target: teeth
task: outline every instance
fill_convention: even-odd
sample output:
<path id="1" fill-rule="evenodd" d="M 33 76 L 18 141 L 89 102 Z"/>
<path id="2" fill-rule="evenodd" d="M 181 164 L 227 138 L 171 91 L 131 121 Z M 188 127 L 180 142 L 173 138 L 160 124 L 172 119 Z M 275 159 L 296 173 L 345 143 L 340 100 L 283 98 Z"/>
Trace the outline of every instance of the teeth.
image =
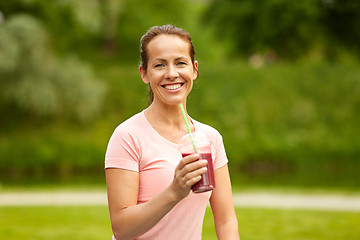
<path id="1" fill-rule="evenodd" d="M 181 87 L 181 84 L 174 84 L 170 85 L 165 85 L 164 87 L 169 90 L 173 90 L 177 89 Z"/>

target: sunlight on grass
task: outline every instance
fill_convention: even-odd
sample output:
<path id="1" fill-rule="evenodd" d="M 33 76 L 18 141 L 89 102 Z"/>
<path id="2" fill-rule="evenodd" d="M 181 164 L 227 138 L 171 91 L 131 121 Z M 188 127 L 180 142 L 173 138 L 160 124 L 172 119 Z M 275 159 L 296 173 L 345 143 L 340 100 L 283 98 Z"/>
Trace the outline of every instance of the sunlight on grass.
<path id="1" fill-rule="evenodd" d="M 35 239 L 39 240 L 46 239 L 58 240 L 63 239 L 81 239 L 94 240 L 111 239 L 111 230 L 107 206 L 74 206 L 72 207 L 0 207 L 0 239 L 14 240 L 17 239 Z M 299 240 L 340 239 L 355 240 L 359 239 L 360 231 L 358 224 L 360 221 L 360 214 L 352 212 L 337 212 L 294 210 L 282 210 L 250 208 L 236 208 L 236 212 L 238 217 L 241 238 L 245 240 L 279 240 L 284 239 Z M 205 217 L 203 231 L 203 240 L 209 240 L 217 239 L 213 224 L 211 211 L 208 207 Z"/>
<path id="2" fill-rule="evenodd" d="M 236 208 L 236 213 L 238 217 L 240 233 L 241 239 L 250 240 L 280 240 L 284 239 L 299 240 L 340 239 L 355 240 L 359 239 L 360 233 L 358 226 L 360 219 L 360 214 L 352 212 L 331 212 L 321 211 L 299 210 L 257 209 L 259 208 Z M 203 231 L 203 239 L 209 240 L 216 239 L 216 235 L 214 230 L 212 216 L 210 209 L 207 209 Z"/>
<path id="3" fill-rule="evenodd" d="M 35 239 L 39 240 L 46 239 L 58 240 L 63 239 L 86 239 L 90 240 L 111 239 L 111 232 L 110 223 L 108 215 L 108 211 L 106 206 L 98 207 L 81 207 L 75 206 L 73 207 L 4 207 L 0 208 L 0 239 L 14 240 L 17 239 Z"/>

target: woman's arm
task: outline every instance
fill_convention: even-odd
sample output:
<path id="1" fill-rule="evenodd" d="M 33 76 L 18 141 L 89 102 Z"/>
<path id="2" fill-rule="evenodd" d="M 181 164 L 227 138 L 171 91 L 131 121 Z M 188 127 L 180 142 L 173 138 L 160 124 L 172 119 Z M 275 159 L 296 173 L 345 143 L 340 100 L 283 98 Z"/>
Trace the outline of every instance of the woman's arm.
<path id="1" fill-rule="evenodd" d="M 216 186 L 211 195 L 210 202 L 214 218 L 214 220 L 217 236 L 219 240 L 239 240 L 238 222 L 233 205 L 232 192 L 230 178 L 227 164 L 220 168 L 215 170 L 215 180 Z"/>
<path id="2" fill-rule="evenodd" d="M 201 180 L 201 174 L 206 171 L 206 160 L 198 161 L 200 155 L 194 154 L 182 159 L 176 168 L 173 181 L 169 187 L 146 203 L 137 205 L 139 184 L 139 176 L 137 172 L 127 170 L 110 168 L 105 171 L 108 196 L 108 201 L 112 228 L 116 239 L 131 239 L 148 231 L 160 221 L 178 202 L 189 194 L 192 185 Z"/>

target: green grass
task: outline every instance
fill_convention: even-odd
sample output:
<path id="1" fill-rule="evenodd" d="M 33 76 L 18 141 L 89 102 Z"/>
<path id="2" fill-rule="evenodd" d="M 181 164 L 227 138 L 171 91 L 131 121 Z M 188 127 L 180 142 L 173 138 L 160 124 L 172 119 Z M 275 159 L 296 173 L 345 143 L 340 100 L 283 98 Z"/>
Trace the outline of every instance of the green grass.
<path id="1" fill-rule="evenodd" d="M 360 238 L 360 229 L 357 227 L 360 220 L 360 214 L 352 212 L 336 212 L 316 211 L 294 210 L 264 209 L 252 208 L 236 208 L 236 212 L 238 217 L 241 240 L 313 240 L 340 239 L 355 240 Z M 217 239 L 213 227 L 213 223 L 210 209 L 208 209 L 204 223 L 203 238 L 207 240 Z"/>
<path id="2" fill-rule="evenodd" d="M 70 239 L 85 239 L 90 240 L 111 239 L 111 230 L 107 207 L 103 206 L 83 207 L 73 206 L 75 207 L 0 207 L 0 239 L 15 240 L 15 239 L 32 240 L 53 239 L 51 240 Z"/>
<path id="3" fill-rule="evenodd" d="M 15 240 L 19 239 L 26 240 L 36 240 L 49 239 L 56 240 L 71 239 L 102 240 L 111 239 L 111 231 L 108 213 L 106 206 L 92 206 L 68 207 L 0 207 L 0 239 Z M 242 240 L 280 240 L 284 239 L 299 240 L 309 240 L 336 239 L 357 240 L 360 236 L 360 230 L 357 225 L 360 221 L 360 214 L 352 212 L 334 212 L 318 211 L 266 209 L 250 208 L 236 208 L 236 212 L 238 217 L 241 237 Z M 203 238 L 205 240 L 217 239 L 214 228 L 211 211 L 207 209 L 204 225 Z"/>

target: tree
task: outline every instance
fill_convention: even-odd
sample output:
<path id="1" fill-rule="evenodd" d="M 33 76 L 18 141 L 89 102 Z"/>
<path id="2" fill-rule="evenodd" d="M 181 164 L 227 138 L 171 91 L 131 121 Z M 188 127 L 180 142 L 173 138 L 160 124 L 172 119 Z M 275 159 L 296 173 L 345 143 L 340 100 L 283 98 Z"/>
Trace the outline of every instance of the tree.
<path id="1" fill-rule="evenodd" d="M 340 46 L 341 50 L 347 49 L 348 50 L 355 53 L 359 56 L 360 52 L 360 44 L 359 46 L 360 38 L 360 0 L 324 0 L 324 10 L 322 20 L 322 24 L 326 30 L 327 40 L 327 55 L 334 58 L 334 51 L 336 53 L 336 49 Z"/>
<path id="2" fill-rule="evenodd" d="M 54 53 L 50 45 L 48 34 L 43 24 L 38 20 L 28 15 L 23 15 L 14 15 L 3 23 L 0 29 L 0 110 L 4 115 L 9 114 L 4 112 L 11 106 L 15 106 L 15 111 L 25 112 L 35 116 L 58 116 L 62 115 L 71 116 L 83 121 L 93 118 L 100 108 L 104 94 L 105 86 L 95 76 L 90 67 L 74 57 L 68 57 L 63 60 L 58 59 Z"/>
<path id="3" fill-rule="evenodd" d="M 347 46 L 341 50 L 345 50 L 359 49 L 360 35 L 360 1 L 346 0 L 308 0 L 298 1 L 276 0 L 213 0 L 204 17 L 205 21 L 216 28 L 218 36 L 230 39 L 235 53 L 247 56 L 256 53 L 265 53 L 269 51 L 274 52 L 281 58 L 290 59 L 304 56 L 313 51 L 324 51 L 335 44 L 342 44 Z"/>
<path id="4" fill-rule="evenodd" d="M 24 0 L 13 0 L 9 1 L 0 1 L 0 8 L 3 12 L 6 18 L 10 17 L 17 14 L 24 13 L 36 17 L 46 28 L 50 36 L 57 40 L 53 42 L 53 44 L 58 52 L 65 52 L 71 49 L 77 49 L 96 45 L 100 38 L 102 26 L 102 15 L 100 5 L 101 0 L 88 0 L 84 5 L 84 1 L 76 0 L 65 1 L 61 0 L 46 1 L 42 0 L 34 0 L 30 1 Z"/>
<path id="5" fill-rule="evenodd" d="M 54 0 L 50 1 L 42 0 L 13 0 L 9 1 L 0 1 L 0 8 L 8 18 L 15 14 L 24 13 L 31 15 L 40 20 L 54 39 L 53 44 L 58 54 L 70 51 L 81 53 L 94 52 L 94 50 L 104 50 L 108 53 L 112 53 L 126 60 L 138 60 L 138 51 L 139 39 L 144 32 L 153 25 L 161 25 L 169 23 L 175 24 L 184 22 L 187 11 L 188 4 L 186 0 L 173 1 L 161 0 L 144 1 L 138 0 L 89 0 L 85 3 L 81 0 Z"/>

